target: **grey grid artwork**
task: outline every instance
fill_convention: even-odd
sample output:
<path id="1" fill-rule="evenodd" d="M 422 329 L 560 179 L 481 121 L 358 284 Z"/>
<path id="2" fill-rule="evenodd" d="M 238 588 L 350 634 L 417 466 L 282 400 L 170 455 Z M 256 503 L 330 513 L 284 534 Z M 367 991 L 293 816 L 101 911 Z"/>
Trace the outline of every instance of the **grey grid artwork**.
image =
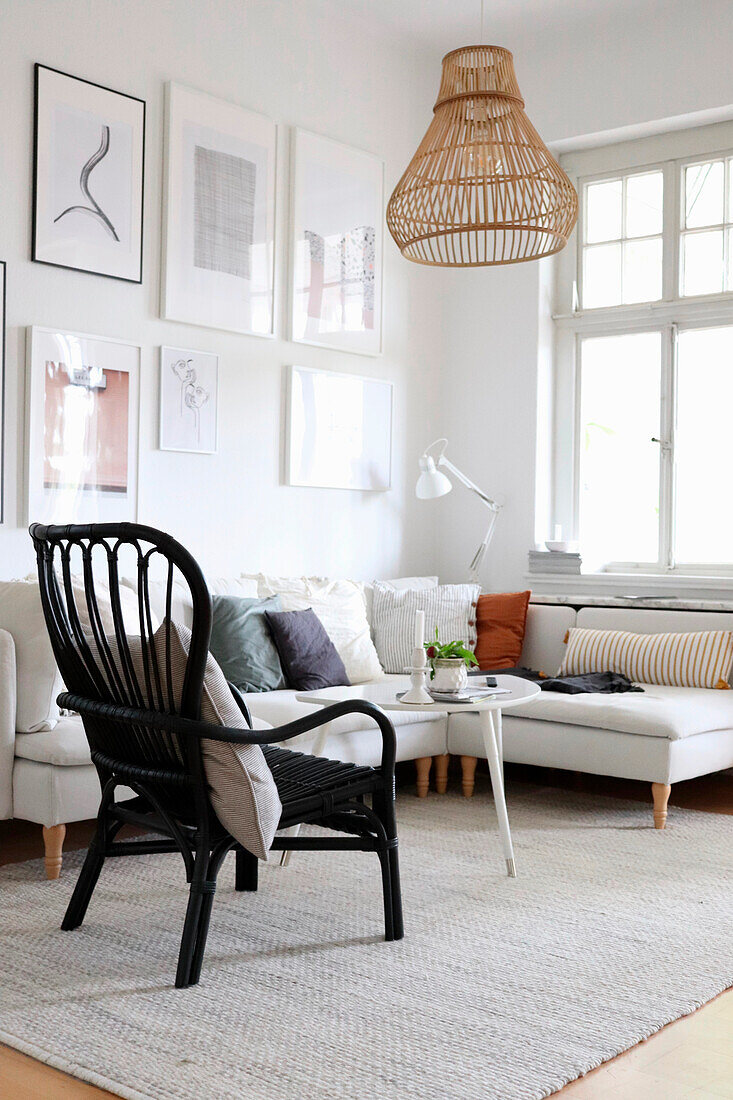
<path id="1" fill-rule="evenodd" d="M 242 158 L 199 146 L 195 146 L 194 224 L 194 267 L 223 272 L 249 280 L 251 272 L 251 249 L 253 242 L 256 174 L 256 165 Z"/>

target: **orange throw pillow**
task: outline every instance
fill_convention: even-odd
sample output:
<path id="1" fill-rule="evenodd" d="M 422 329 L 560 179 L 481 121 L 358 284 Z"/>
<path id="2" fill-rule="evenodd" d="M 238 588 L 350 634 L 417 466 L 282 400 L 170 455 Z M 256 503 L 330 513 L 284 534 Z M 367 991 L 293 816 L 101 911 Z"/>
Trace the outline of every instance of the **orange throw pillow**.
<path id="1" fill-rule="evenodd" d="M 477 641 L 475 653 L 480 669 L 492 670 L 519 666 L 525 633 L 527 610 L 531 591 L 479 595 L 477 607 Z"/>

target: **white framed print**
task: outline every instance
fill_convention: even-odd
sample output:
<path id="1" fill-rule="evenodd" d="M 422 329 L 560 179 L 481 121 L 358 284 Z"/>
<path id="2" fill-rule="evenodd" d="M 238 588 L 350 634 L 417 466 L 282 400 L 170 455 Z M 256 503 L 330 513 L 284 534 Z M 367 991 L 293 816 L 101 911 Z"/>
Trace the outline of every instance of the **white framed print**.
<path id="1" fill-rule="evenodd" d="M 383 229 L 384 213 L 383 162 L 378 157 L 297 128 L 293 135 L 292 155 L 293 163 L 291 238 L 291 337 L 294 341 L 369 355 L 381 354 L 382 338 Z"/>
<path id="2" fill-rule="evenodd" d="M 164 240 L 164 276 L 162 282 L 162 312 L 163 318 L 230 331 L 261 336 L 273 336 L 276 143 L 276 125 L 269 118 L 171 82 L 166 89 L 166 136 Z"/>
<path id="3" fill-rule="evenodd" d="M 27 349 L 26 422 L 27 457 L 26 466 L 28 522 L 69 523 L 135 521 L 137 513 L 139 382 L 140 370 L 140 346 L 107 338 L 32 326 L 28 331 Z"/>
<path id="4" fill-rule="evenodd" d="M 287 483 L 291 485 L 373 491 L 385 491 L 391 487 L 392 383 L 348 374 L 292 366 L 289 373 L 285 466 Z"/>
<path id="5" fill-rule="evenodd" d="M 142 282 L 145 116 L 145 101 L 36 63 L 35 70 L 35 118 L 32 257 L 35 261 L 138 283 Z"/>
<path id="6" fill-rule="evenodd" d="M 160 365 L 160 406 L 159 449 L 203 453 L 215 453 L 217 449 L 218 407 L 218 357 L 210 353 L 161 346 Z"/>

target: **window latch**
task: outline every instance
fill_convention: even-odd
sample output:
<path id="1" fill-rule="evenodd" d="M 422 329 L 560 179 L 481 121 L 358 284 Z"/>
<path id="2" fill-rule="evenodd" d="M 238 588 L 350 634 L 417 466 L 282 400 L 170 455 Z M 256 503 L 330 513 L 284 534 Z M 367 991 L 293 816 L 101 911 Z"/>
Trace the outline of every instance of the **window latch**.
<path id="1" fill-rule="evenodd" d="M 651 442 L 659 444 L 661 448 L 664 453 L 668 453 L 671 449 L 671 445 L 670 441 L 661 439 L 657 437 L 651 437 Z"/>

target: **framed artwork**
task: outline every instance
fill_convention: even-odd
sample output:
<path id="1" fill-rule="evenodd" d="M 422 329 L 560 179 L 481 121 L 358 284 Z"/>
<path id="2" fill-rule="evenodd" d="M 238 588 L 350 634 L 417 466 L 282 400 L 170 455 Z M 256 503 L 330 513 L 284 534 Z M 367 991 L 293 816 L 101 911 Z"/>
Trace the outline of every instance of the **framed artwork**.
<path id="1" fill-rule="evenodd" d="M 0 524 L 4 522 L 4 491 L 5 471 L 4 467 L 5 445 L 5 370 L 6 322 L 6 265 L 5 261 L 0 261 Z"/>
<path id="2" fill-rule="evenodd" d="M 28 330 L 28 360 L 26 393 L 27 485 L 28 522 L 56 523 L 103 522 L 136 519 L 137 507 L 138 426 L 140 347 L 101 337 L 34 327 Z"/>
<path id="3" fill-rule="evenodd" d="M 276 128 L 271 119 L 171 82 L 166 89 L 166 199 L 164 243 L 164 277 L 162 283 L 162 314 L 164 318 L 246 334 L 273 336 Z"/>
<path id="4" fill-rule="evenodd" d="M 218 390 L 218 356 L 208 353 L 161 346 L 160 373 L 160 410 L 159 449 L 204 453 L 215 453 L 217 448 Z"/>
<path id="5" fill-rule="evenodd" d="M 290 370 L 286 442 L 286 482 L 290 485 L 360 490 L 385 491 L 391 486 L 392 383 L 352 375 L 293 366 Z"/>
<path id="6" fill-rule="evenodd" d="M 142 273 L 145 116 L 145 101 L 36 63 L 32 257 L 35 261 L 139 283 Z"/>
<path id="7" fill-rule="evenodd" d="M 383 162 L 374 156 L 297 128 L 293 137 L 293 172 L 291 234 L 291 336 L 294 341 L 376 356 L 381 353 L 384 196 L 383 191 Z"/>

